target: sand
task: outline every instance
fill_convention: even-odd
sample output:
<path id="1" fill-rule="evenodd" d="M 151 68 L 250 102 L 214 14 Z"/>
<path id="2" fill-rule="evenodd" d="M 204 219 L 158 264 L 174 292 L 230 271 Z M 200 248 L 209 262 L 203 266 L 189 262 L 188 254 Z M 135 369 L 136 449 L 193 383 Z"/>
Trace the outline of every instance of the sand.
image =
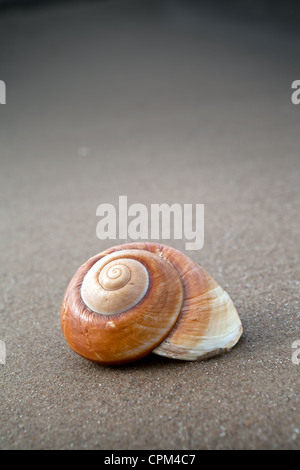
<path id="1" fill-rule="evenodd" d="M 1 279 L 0 339 L 6 345 L 6 363 L 1 365 L 0 448 L 9 449 L 298 449 L 300 441 L 299 391 L 299 367 L 293 343 L 300 340 L 299 321 L 299 249 L 300 107 L 291 103 L 291 82 L 299 78 L 300 40 L 296 33 L 276 23 L 253 22 L 204 10 L 182 2 L 114 2 L 56 5 L 41 9 L 7 11 L 0 17 L 0 79 L 6 81 L 7 105 L 0 105 Z M 64 292 L 76 269 L 88 258 L 120 241 L 96 238 L 97 206 L 105 202 L 117 205 L 119 195 L 126 195 L 129 203 L 205 204 L 205 241 L 202 250 L 185 252 L 185 240 L 161 240 L 185 253 L 205 267 L 234 300 L 245 330 L 241 340 L 229 354 L 201 362 L 172 361 L 152 355 L 130 366 L 102 367 L 79 357 L 68 347 L 61 332 L 59 311 Z"/>

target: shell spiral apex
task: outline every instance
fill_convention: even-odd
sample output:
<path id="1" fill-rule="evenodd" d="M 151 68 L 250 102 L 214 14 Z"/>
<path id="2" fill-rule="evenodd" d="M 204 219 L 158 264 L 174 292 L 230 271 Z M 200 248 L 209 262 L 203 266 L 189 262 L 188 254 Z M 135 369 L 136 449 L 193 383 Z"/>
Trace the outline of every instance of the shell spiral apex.
<path id="1" fill-rule="evenodd" d="M 159 355 L 171 358 L 191 361 L 213 356 L 229 350 L 238 342 L 243 330 L 239 316 L 230 297 L 204 269 L 178 250 L 158 243 L 130 243 L 113 247 L 89 259 L 77 271 L 70 282 L 65 293 L 61 308 L 61 327 L 67 342 L 74 351 L 89 360 L 108 365 L 128 363 L 139 359 L 152 352 Z"/>

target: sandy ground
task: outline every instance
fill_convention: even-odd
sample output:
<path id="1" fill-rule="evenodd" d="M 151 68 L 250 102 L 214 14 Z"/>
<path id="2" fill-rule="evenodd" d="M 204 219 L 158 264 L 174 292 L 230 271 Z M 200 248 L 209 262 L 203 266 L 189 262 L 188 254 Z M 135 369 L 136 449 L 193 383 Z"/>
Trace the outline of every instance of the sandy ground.
<path id="1" fill-rule="evenodd" d="M 1 364 L 0 448 L 10 449 L 297 449 L 300 442 L 299 392 L 299 365 L 292 362 L 293 342 L 299 340 L 299 251 L 300 107 L 291 104 L 291 82 L 299 78 L 300 37 L 278 25 L 266 25 L 205 13 L 179 2 L 112 2 L 7 12 L 0 19 L 0 78 L 7 83 L 7 105 L 0 105 L 1 213 L 1 314 L 0 339 L 6 343 L 6 364 Z M 119 195 L 128 195 L 128 203 L 205 203 L 205 242 L 202 250 L 186 253 L 204 266 L 230 294 L 241 316 L 245 334 L 230 354 L 198 363 L 178 362 L 152 356 L 126 367 L 102 367 L 86 361 L 70 350 L 61 332 L 59 314 L 63 294 L 76 269 L 89 257 L 119 242 L 112 240 L 100 241 L 96 236 L 96 207 L 103 202 L 117 203 Z M 171 240 L 167 243 L 185 252 L 185 240 Z"/>

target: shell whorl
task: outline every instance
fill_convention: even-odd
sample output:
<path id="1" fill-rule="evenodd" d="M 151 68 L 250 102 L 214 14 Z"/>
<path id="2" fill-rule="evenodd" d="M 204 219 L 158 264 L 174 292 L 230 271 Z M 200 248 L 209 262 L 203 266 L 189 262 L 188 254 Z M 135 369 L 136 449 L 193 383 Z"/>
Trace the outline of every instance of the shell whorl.
<path id="1" fill-rule="evenodd" d="M 77 270 L 66 291 L 61 310 L 61 323 L 63 332 L 70 347 L 79 354 L 95 362 L 107 364 L 120 364 L 134 361 L 152 353 L 176 359 L 193 360 L 209 357 L 230 349 L 236 344 L 242 333 L 242 325 L 238 314 L 230 297 L 203 268 L 182 253 L 165 245 L 154 243 L 131 243 L 114 247 L 91 258 Z"/>
<path id="2" fill-rule="evenodd" d="M 105 315 L 115 315 L 123 312 L 133 307 L 143 298 L 147 291 L 149 284 L 149 276 L 147 271 L 143 264 L 134 259 L 126 258 L 120 260 L 116 254 L 112 255 L 108 255 L 95 263 L 87 273 L 83 281 L 81 289 L 81 296 L 85 304 L 94 312 Z"/>

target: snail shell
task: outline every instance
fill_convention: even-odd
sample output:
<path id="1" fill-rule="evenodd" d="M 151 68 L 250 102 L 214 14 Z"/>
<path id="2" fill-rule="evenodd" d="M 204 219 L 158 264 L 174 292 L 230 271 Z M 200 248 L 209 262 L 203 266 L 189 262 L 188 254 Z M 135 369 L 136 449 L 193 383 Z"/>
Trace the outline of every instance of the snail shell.
<path id="1" fill-rule="evenodd" d="M 61 324 L 64 335 L 70 347 L 80 355 L 92 361 L 105 364 L 119 364 L 131 362 L 141 358 L 152 352 L 166 357 L 191 361 L 213 356 L 231 349 L 238 341 L 242 333 L 242 325 L 238 314 L 230 297 L 204 269 L 178 250 L 158 243 L 130 243 L 111 248 L 89 259 L 78 269 L 67 288 L 61 307 Z"/>

